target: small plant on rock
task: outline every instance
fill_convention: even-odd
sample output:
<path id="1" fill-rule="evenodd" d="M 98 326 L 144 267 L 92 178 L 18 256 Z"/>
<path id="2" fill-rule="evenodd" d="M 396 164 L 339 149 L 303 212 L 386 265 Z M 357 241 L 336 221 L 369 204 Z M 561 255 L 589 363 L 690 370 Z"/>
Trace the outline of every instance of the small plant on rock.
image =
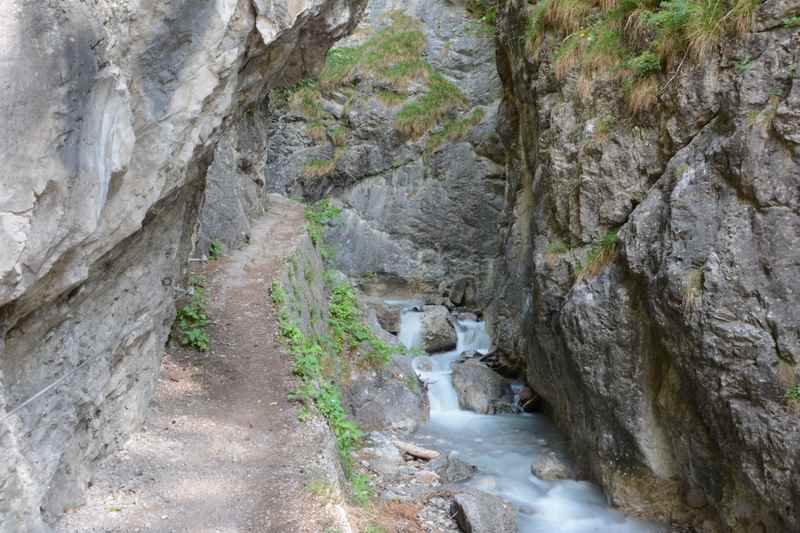
<path id="1" fill-rule="evenodd" d="M 618 235 L 616 230 L 611 230 L 606 233 L 592 245 L 585 263 L 581 269 L 578 277 L 578 281 L 599 275 L 614 258 L 616 255 L 618 243 Z"/>
<path id="2" fill-rule="evenodd" d="M 788 401 L 795 404 L 800 403 L 800 385 L 795 384 L 788 389 L 785 396 Z"/>
<path id="3" fill-rule="evenodd" d="M 219 241 L 215 240 L 210 243 L 209 248 L 209 260 L 217 260 L 222 257 L 224 251 L 224 247 Z"/>
<path id="4" fill-rule="evenodd" d="M 207 303 L 207 298 L 203 287 L 198 284 L 192 287 L 191 292 L 191 299 L 189 303 L 178 309 L 177 314 L 177 325 L 181 335 L 181 343 L 185 345 L 190 346 L 200 351 L 206 351 L 209 347 L 209 337 L 205 330 L 209 320 L 206 309 Z"/>

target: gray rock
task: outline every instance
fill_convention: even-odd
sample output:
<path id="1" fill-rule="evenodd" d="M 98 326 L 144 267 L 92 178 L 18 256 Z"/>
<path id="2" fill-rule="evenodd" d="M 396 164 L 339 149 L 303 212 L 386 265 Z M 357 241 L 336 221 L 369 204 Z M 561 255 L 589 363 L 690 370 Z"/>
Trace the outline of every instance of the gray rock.
<path id="1" fill-rule="evenodd" d="M 444 306 L 425 306 L 422 321 L 422 334 L 423 348 L 429 353 L 442 352 L 456 347 L 457 339 L 457 335 L 454 327 L 449 318 L 449 311 Z"/>
<path id="2" fill-rule="evenodd" d="M 574 469 L 566 459 L 551 451 L 544 453 L 535 460 L 531 465 L 531 471 L 534 475 L 543 480 L 552 480 L 575 479 L 576 475 Z"/>
<path id="3" fill-rule="evenodd" d="M 496 496 L 477 490 L 469 491 L 471 492 L 455 494 L 451 512 L 455 517 L 460 529 L 466 533 L 513 533 L 517 531 L 517 525 L 516 510 L 510 505 Z"/>
<path id="4" fill-rule="evenodd" d="M 346 404 L 363 431 L 393 430 L 404 432 L 412 432 L 428 420 L 428 401 L 407 356 L 395 356 L 389 365 L 378 369 L 362 370 L 357 372 L 346 388 Z"/>
<path id="5" fill-rule="evenodd" d="M 474 476 L 477 471 L 477 467 L 462 460 L 453 452 L 452 452 L 445 457 L 439 460 L 438 464 L 432 465 L 439 477 L 442 483 L 446 484 L 451 483 L 457 483 L 468 480 Z"/>
<path id="6" fill-rule="evenodd" d="M 471 410 L 481 414 L 489 414 L 510 411 L 510 407 L 513 402 L 513 397 L 510 386 L 510 381 L 482 363 L 477 358 L 456 361 L 453 365 L 453 385 L 459 397 L 459 403 L 462 408 Z"/>

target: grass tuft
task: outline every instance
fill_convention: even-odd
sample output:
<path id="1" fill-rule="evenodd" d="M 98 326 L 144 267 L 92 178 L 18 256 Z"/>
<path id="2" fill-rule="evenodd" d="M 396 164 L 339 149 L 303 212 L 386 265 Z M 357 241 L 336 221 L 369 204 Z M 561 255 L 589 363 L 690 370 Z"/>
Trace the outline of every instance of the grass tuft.
<path id="1" fill-rule="evenodd" d="M 658 78 L 652 75 L 645 78 L 633 81 L 627 94 L 627 100 L 628 108 L 634 113 L 638 113 L 646 111 L 653 107 L 657 101 L 659 88 Z"/>
<path id="2" fill-rule="evenodd" d="M 586 262 L 581 269 L 578 277 L 578 281 L 597 276 L 611 263 L 616 256 L 618 245 L 618 235 L 617 231 L 613 230 L 607 232 L 597 241 L 592 246 L 587 257 Z"/>
<path id="3" fill-rule="evenodd" d="M 423 96 L 405 105 L 397 114 L 395 125 L 397 129 L 412 138 L 420 138 L 436 126 L 447 114 L 467 104 L 467 100 L 458 88 L 440 74 L 430 68 L 429 77 L 429 90 Z"/>

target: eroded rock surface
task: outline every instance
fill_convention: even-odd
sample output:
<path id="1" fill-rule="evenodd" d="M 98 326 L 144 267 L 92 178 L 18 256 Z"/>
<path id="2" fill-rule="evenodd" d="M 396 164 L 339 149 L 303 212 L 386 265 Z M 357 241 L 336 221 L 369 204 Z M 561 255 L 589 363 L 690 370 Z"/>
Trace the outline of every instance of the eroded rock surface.
<path id="1" fill-rule="evenodd" d="M 194 230 L 209 171 L 217 183 L 240 178 L 208 168 L 217 149 L 222 162 L 237 160 L 232 147 L 245 133 L 224 134 L 248 108 L 258 103 L 271 87 L 294 82 L 318 69 L 330 45 L 354 27 L 365 4 L 361 0 L 280 2 L 213 0 L 158 2 L 9 0 L 0 6 L 0 114 L 3 118 L 0 148 L 4 176 L 0 190 L 0 402 L 6 414 L 0 424 L 0 532 L 38 531 L 67 508 L 79 504 L 94 461 L 119 445 L 140 422 L 151 394 L 164 342 L 174 315 L 174 300 L 194 239 Z M 256 180 L 238 197 L 250 199 L 241 212 L 257 211 L 262 197 Z M 213 189 L 205 202 L 215 202 Z"/>

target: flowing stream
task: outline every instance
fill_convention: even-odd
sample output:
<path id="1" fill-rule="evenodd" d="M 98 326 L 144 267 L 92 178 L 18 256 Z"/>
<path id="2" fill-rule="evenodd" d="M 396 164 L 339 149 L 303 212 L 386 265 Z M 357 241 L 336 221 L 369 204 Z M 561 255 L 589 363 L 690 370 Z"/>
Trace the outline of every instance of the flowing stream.
<path id="1" fill-rule="evenodd" d="M 457 394 L 452 384 L 452 364 L 465 351 L 487 352 L 492 347 L 483 322 L 459 321 L 457 325 L 458 343 L 455 351 L 414 358 L 414 367 L 421 379 L 427 383 L 431 409 L 430 422 L 418 431 L 417 436 L 421 443 L 427 442 L 440 449 L 455 453 L 465 461 L 479 467 L 479 473 L 466 484 L 497 495 L 519 508 L 518 527 L 520 533 L 650 533 L 666 531 L 662 526 L 630 518 L 609 507 L 599 487 L 587 482 L 570 480 L 552 481 L 541 480 L 531 473 L 530 465 L 537 457 L 553 452 L 563 457 L 565 453 L 564 439 L 545 417 L 535 414 L 482 415 L 460 409 Z M 402 314 L 400 341 L 408 348 L 421 347 L 422 313 L 409 311 Z"/>

